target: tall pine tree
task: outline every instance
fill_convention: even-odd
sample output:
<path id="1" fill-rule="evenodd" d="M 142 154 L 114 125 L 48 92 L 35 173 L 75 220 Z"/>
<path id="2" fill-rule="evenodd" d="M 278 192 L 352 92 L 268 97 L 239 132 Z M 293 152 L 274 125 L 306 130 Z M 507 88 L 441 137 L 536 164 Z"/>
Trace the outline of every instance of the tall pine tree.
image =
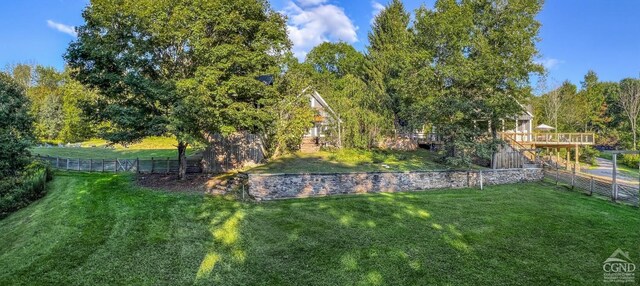
<path id="1" fill-rule="evenodd" d="M 412 51 L 412 35 L 409 30 L 410 16 L 400 0 L 392 0 L 375 18 L 369 36 L 369 44 L 367 56 L 368 61 L 365 67 L 365 79 L 374 92 L 376 92 L 381 111 L 391 112 L 397 131 L 410 131 L 408 130 L 400 130 L 407 126 L 407 121 L 405 117 L 407 108 L 406 97 L 401 90 L 403 83 L 403 74 L 409 63 L 409 56 Z"/>

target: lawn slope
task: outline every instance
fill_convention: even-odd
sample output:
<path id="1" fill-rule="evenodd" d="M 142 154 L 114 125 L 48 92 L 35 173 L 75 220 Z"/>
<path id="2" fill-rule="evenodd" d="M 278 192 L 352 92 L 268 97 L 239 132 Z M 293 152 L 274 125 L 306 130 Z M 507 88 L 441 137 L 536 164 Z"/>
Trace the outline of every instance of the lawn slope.
<path id="1" fill-rule="evenodd" d="M 640 261 L 640 211 L 540 184 L 528 184 L 493 187 L 483 190 L 450 190 L 410 193 L 378 194 L 281 201 L 255 204 L 185 193 L 176 194 L 142 189 L 131 185 L 129 176 L 119 175 L 60 173 L 51 184 L 48 196 L 0 222 L 0 285 L 130 285 L 256 285 L 335 285 L 432 284 L 469 285 L 510 284 L 593 285 L 602 284 L 602 263 L 617 247 L 629 252 L 633 261 Z"/>
<path id="2" fill-rule="evenodd" d="M 130 145 L 126 147 L 119 144 L 113 145 L 113 148 L 105 148 L 107 141 L 96 139 L 80 143 L 82 147 L 35 147 L 30 149 L 31 153 L 43 156 L 59 157 L 64 158 L 97 159 L 133 159 L 138 158 L 145 159 L 156 158 L 161 159 L 170 158 L 175 159 L 178 155 L 176 146 L 178 141 L 174 138 L 160 137 L 148 137 L 140 142 Z M 187 150 L 187 156 L 194 155 L 199 149 L 199 147 L 194 148 L 191 146 Z"/>

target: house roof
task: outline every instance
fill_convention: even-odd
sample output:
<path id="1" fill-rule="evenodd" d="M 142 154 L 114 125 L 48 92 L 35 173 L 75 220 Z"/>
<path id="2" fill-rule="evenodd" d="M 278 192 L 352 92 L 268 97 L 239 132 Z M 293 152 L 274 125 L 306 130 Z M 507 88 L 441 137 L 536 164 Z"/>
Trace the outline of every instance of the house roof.
<path id="1" fill-rule="evenodd" d="M 255 79 L 262 82 L 266 85 L 273 85 L 274 81 L 274 76 L 272 75 L 261 75 L 259 76 Z"/>
<path id="2" fill-rule="evenodd" d="M 338 115 L 330 106 L 318 92 L 310 87 L 306 87 L 301 93 L 302 94 L 300 95 L 305 94 L 313 98 L 324 108 L 329 111 L 329 112 L 333 117 L 341 122 L 342 122 L 339 116 Z M 306 92 L 310 90 L 312 91 L 310 92 Z"/>

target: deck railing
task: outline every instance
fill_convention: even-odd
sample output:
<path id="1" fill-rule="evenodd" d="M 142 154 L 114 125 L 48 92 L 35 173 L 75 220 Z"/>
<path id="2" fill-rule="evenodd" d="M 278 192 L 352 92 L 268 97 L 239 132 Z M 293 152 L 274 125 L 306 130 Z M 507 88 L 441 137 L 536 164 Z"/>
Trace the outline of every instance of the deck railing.
<path id="1" fill-rule="evenodd" d="M 595 137 L 593 133 L 554 133 L 550 132 L 546 133 L 523 133 L 503 132 L 501 135 L 502 139 L 507 141 L 511 140 L 517 142 L 523 143 L 554 144 L 559 145 L 568 144 L 572 144 L 590 145 L 595 144 Z"/>
<path id="2" fill-rule="evenodd" d="M 408 137 L 415 140 L 422 142 L 427 142 L 431 143 L 440 142 L 442 141 L 442 136 L 439 135 L 441 134 L 430 132 L 432 133 L 415 132 L 417 133 L 405 134 L 400 136 L 403 137 Z"/>

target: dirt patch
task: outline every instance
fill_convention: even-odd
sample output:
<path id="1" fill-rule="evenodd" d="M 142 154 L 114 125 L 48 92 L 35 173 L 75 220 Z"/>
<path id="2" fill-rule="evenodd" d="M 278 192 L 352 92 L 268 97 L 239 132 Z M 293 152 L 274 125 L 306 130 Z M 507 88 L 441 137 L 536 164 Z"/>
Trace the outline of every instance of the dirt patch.
<path id="1" fill-rule="evenodd" d="M 139 186 L 175 192 L 201 192 L 203 193 L 207 191 L 207 183 L 215 177 L 213 175 L 203 174 L 187 174 L 187 178 L 184 180 L 179 180 L 177 174 L 139 174 L 136 179 L 136 182 Z"/>

